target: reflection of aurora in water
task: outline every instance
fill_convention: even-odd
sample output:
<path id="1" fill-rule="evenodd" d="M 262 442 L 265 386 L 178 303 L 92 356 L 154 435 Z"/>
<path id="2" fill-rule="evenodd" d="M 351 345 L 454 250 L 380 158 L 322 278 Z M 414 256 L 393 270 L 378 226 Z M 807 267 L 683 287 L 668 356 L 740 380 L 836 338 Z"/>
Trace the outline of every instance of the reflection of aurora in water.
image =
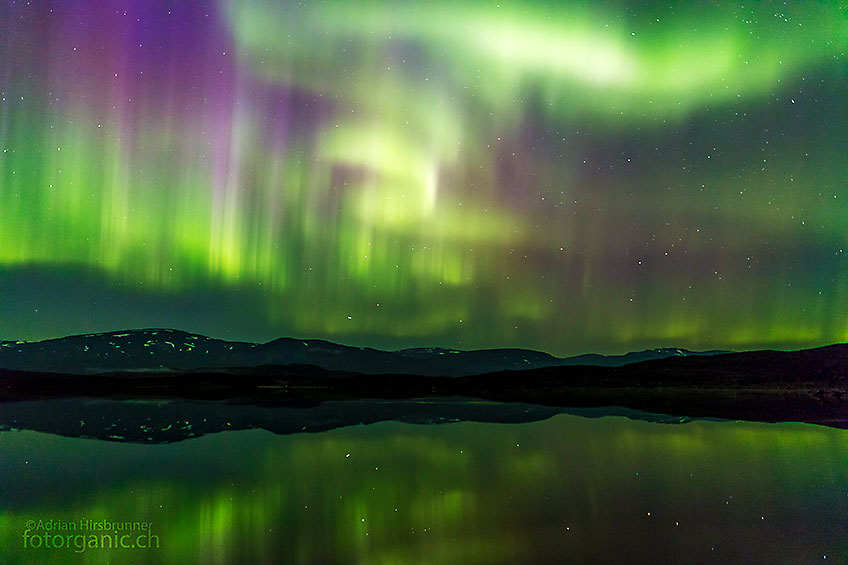
<path id="1" fill-rule="evenodd" d="M 165 446 L 142 446 L 62 438 L 29 432 L 0 433 L 0 470 L 4 479 L 0 539 L 13 558 L 32 559 L 36 553 L 20 551 L 19 534 L 29 517 L 75 520 L 80 517 L 153 521 L 161 539 L 160 552 L 114 552 L 112 563 L 270 562 L 279 557 L 298 562 L 327 561 L 381 563 L 429 560 L 441 563 L 541 562 L 546 560 L 656 562 L 702 561 L 714 557 L 727 562 L 803 562 L 848 559 L 844 462 L 848 459 L 846 431 L 807 425 L 696 422 L 680 425 L 646 423 L 617 417 L 593 419 L 562 415 L 543 422 L 515 425 L 469 423 L 429 426 L 384 423 L 298 436 L 276 436 L 260 431 L 225 433 Z M 37 553 L 39 563 L 66 563 L 67 555 L 56 551 Z M 84 563 L 102 563 L 106 554 L 88 552 Z"/>
<path id="2" fill-rule="evenodd" d="M 848 22 L 838 2 L 783 6 L 597 7 L 503 6 L 463 2 L 296 5 L 258 0 L 169 6 L 125 0 L 117 3 L 53 2 L 3 5 L 0 69 L 0 264 L 15 300 L 0 303 L 7 338 L 40 337 L 117 327 L 171 324 L 218 335 L 232 326 L 252 340 L 288 334 L 331 337 L 374 345 L 423 343 L 470 347 L 527 346 L 559 354 L 625 350 L 658 345 L 735 347 L 821 344 L 848 339 L 844 152 L 837 142 L 846 133 L 844 54 Z M 199 314 L 191 296 L 203 291 L 240 305 L 232 315 Z M 52 303 L 38 267 L 52 271 L 68 294 Z M 129 312 L 137 297 L 149 301 L 148 313 Z M 107 280 L 105 292 L 89 288 L 98 277 Z"/>

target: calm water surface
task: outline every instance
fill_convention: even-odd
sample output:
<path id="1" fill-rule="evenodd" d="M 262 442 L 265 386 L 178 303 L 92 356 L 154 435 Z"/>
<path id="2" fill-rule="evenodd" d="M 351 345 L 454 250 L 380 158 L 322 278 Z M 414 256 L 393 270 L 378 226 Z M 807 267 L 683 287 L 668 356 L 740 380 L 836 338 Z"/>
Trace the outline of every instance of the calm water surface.
<path id="1" fill-rule="evenodd" d="M 589 418 L 564 414 L 542 421 L 523 424 L 460 423 L 425 425 L 385 422 L 309 434 L 277 435 L 261 430 L 224 432 L 167 445 L 143 445 L 62 437 L 30 431 L 0 432 L 0 562 L 7 564 L 374 563 L 554 563 L 558 562 L 697 563 L 848 563 L 848 431 L 810 425 L 696 421 L 683 424 L 654 423 L 618 417 Z"/>

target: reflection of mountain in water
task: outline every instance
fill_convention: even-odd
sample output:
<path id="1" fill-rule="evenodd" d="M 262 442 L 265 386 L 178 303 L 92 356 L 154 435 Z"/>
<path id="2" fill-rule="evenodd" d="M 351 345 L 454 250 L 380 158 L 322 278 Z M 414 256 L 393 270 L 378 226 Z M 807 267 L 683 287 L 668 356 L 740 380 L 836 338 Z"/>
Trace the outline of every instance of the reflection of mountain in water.
<path id="1" fill-rule="evenodd" d="M 568 409 L 528 404 L 475 401 L 466 399 L 381 401 L 377 400 L 331 401 L 309 406 L 259 406 L 221 402 L 175 401 L 139 401 L 81 398 L 65 398 L 5 403 L 0 414 L 0 430 L 25 429 L 67 436 L 135 443 L 170 443 L 218 432 L 245 429 L 264 429 L 277 434 L 312 433 L 343 427 L 391 420 L 415 424 L 440 424 L 462 422 L 522 423 L 543 420 L 562 412 L 591 417 L 618 415 L 649 421 L 679 423 L 688 419 L 645 413 L 624 408 Z"/>

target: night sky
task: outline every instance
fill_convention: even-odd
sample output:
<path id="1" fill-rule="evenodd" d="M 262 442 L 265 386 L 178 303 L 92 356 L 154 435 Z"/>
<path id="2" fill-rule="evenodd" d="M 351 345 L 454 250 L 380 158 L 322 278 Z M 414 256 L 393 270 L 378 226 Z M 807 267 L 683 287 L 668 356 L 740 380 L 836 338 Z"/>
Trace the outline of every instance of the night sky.
<path id="1" fill-rule="evenodd" d="M 506 3 L 448 1 L 367 3 L 246 1 L 186 2 L 56 0 L 0 2 L 0 339 L 32 339 L 136 327 L 173 327 L 230 339 L 263 341 L 282 336 L 313 337 L 383 348 L 430 345 L 465 348 L 528 347 L 556 354 L 616 353 L 665 345 L 701 349 L 800 348 L 848 340 L 848 10 L 843 2 L 654 4 L 650 2 Z"/>

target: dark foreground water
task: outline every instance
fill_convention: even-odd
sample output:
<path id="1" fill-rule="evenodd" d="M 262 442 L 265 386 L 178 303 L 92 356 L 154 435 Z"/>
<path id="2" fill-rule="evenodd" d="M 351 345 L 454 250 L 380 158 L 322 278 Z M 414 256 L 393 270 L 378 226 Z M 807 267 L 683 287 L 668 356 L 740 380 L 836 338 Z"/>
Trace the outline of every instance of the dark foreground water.
<path id="1" fill-rule="evenodd" d="M 276 435 L 260 429 L 224 432 L 170 444 L 148 445 L 63 437 L 31 431 L 0 432 L 0 563 L 90 564 L 425 563 L 777 563 L 848 562 L 848 432 L 814 425 L 695 421 L 682 424 L 656 423 L 617 417 L 587 418 L 563 413 L 542 421 L 521 424 L 461 423 L 430 425 L 384 422 L 306 434 Z"/>

